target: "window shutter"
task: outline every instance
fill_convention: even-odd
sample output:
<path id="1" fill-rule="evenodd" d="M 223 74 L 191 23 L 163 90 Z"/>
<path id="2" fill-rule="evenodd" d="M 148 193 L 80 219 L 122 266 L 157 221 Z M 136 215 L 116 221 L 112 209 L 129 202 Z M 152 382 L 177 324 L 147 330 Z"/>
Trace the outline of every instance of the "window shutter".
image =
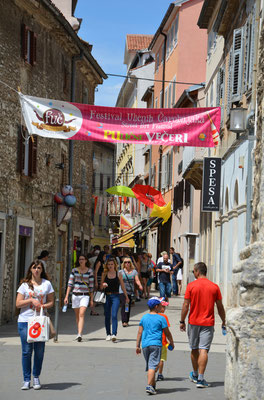
<path id="1" fill-rule="evenodd" d="M 161 188 L 164 189 L 165 185 L 166 168 L 166 166 L 165 157 L 163 154 L 162 158 L 162 162 L 161 169 L 162 173 L 161 182 Z"/>
<path id="2" fill-rule="evenodd" d="M 179 183 L 178 200 L 178 207 L 181 211 L 183 208 L 183 203 L 184 187 L 184 180 L 183 180 Z"/>
<path id="3" fill-rule="evenodd" d="M 232 102 L 240 100 L 241 93 L 243 65 L 243 28 L 239 28 L 234 30 L 233 39 L 233 68 L 232 91 Z"/>
<path id="4" fill-rule="evenodd" d="M 34 65 L 36 64 L 36 49 L 37 35 L 33 32 L 31 30 L 30 35 L 30 44 L 31 60 L 31 64 Z"/>
<path id="5" fill-rule="evenodd" d="M 174 45 L 175 47 L 178 41 L 178 32 L 179 16 L 179 12 L 176 17 L 174 32 Z"/>
<path id="6" fill-rule="evenodd" d="M 177 210 L 177 194 L 178 186 L 177 184 L 174 188 L 174 192 L 173 205 L 173 211 L 176 212 Z"/>
<path id="7" fill-rule="evenodd" d="M 217 79 L 217 100 L 216 105 L 217 107 L 221 107 L 221 125 L 223 124 L 224 110 L 224 95 L 225 77 L 225 71 L 223 67 L 221 67 L 218 72 Z"/>
<path id="8" fill-rule="evenodd" d="M 185 198 L 184 202 L 185 206 L 186 206 L 190 205 L 190 201 L 191 187 L 190 183 L 186 180 L 185 181 Z"/>
<path id="9" fill-rule="evenodd" d="M 157 176 L 157 185 L 159 191 L 161 187 L 160 180 L 160 160 L 158 160 Z"/>
<path id="10" fill-rule="evenodd" d="M 22 57 L 26 62 L 27 60 L 27 54 L 28 36 L 28 27 L 24 24 L 22 24 L 21 29 L 21 43 Z"/>
<path id="11" fill-rule="evenodd" d="M 23 126 L 19 126 L 18 129 L 18 136 L 17 145 L 18 143 L 17 150 L 17 171 L 21 174 L 23 173 L 25 160 L 25 144 L 24 140 L 23 135 L 24 137 L 26 133 L 26 132 L 25 128 Z"/>
<path id="12" fill-rule="evenodd" d="M 34 135 L 29 138 L 29 149 L 28 168 L 28 176 L 32 177 L 33 176 L 37 174 L 37 137 L 38 136 Z"/>
<path id="13" fill-rule="evenodd" d="M 233 51 L 231 47 L 229 54 L 228 73 L 227 93 L 226 106 L 226 115 L 228 116 L 230 114 L 231 102 L 232 80 L 233 61 Z"/>

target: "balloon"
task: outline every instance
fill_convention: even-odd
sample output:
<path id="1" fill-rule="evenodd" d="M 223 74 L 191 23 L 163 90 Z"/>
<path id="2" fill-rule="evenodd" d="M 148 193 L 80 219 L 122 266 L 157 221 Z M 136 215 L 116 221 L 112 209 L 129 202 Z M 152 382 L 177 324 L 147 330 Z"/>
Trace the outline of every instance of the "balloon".
<path id="1" fill-rule="evenodd" d="M 68 185 L 66 185 L 62 188 L 61 192 L 63 196 L 71 195 L 73 194 L 73 190 L 72 186 Z"/>
<path id="2" fill-rule="evenodd" d="M 72 195 L 67 195 L 64 199 L 65 204 L 69 207 L 71 207 L 75 205 L 76 203 L 76 197 Z"/>
<path id="3" fill-rule="evenodd" d="M 64 200 L 64 196 L 60 193 L 56 193 L 54 196 L 54 201 L 58 204 L 63 204 Z"/>

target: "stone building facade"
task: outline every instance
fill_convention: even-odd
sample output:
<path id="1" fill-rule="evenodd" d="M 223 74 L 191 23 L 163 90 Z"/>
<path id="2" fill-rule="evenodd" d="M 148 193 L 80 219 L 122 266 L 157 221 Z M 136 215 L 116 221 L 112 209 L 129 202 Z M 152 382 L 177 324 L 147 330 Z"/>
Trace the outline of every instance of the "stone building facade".
<path id="1" fill-rule="evenodd" d="M 32 260 L 45 248 L 51 253 L 47 268 L 58 297 L 63 297 L 66 274 L 67 240 L 67 223 L 56 226 L 56 209 L 53 199 L 55 193 L 60 191 L 62 186 L 68 183 L 69 142 L 39 137 L 29 138 L 22 120 L 18 94 L 11 89 L 20 89 L 22 93 L 33 96 L 70 101 L 72 97 L 72 88 L 75 88 L 75 102 L 93 104 L 95 88 L 107 77 L 91 54 L 92 46 L 80 40 L 72 26 L 51 0 L 11 0 L 7 2 L 1 0 L 0 31 L 0 102 L 1 116 L 0 139 L 0 319 L 2 323 L 9 320 L 14 316 L 16 292 L 18 284 Z M 73 156 L 73 185 L 77 203 L 73 210 L 72 221 L 73 239 L 78 239 L 84 249 L 88 250 L 90 239 L 92 164 L 93 144 L 88 142 L 75 142 Z"/>

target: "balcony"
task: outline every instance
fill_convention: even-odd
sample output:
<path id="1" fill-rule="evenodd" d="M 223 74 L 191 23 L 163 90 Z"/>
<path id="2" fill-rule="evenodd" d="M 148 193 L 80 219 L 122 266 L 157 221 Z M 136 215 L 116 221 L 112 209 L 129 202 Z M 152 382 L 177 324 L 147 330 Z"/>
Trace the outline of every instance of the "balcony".
<path id="1" fill-rule="evenodd" d="M 184 179 L 188 181 L 192 185 L 193 185 L 196 190 L 202 190 L 203 164 L 203 159 L 205 155 L 205 148 L 185 147 L 183 152 L 183 156 L 182 175 Z"/>

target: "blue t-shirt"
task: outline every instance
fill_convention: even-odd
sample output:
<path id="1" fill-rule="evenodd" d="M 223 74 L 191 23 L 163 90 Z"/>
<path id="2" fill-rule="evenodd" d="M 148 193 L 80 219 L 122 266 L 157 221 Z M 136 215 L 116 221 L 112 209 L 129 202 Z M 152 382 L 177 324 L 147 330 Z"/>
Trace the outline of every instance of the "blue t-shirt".
<path id="1" fill-rule="evenodd" d="M 162 347 L 162 333 L 164 328 L 168 327 L 166 319 L 158 314 L 147 314 L 142 317 L 140 323 L 138 325 L 143 327 L 142 339 L 142 348 L 144 348 L 150 346 L 158 346 Z"/>

